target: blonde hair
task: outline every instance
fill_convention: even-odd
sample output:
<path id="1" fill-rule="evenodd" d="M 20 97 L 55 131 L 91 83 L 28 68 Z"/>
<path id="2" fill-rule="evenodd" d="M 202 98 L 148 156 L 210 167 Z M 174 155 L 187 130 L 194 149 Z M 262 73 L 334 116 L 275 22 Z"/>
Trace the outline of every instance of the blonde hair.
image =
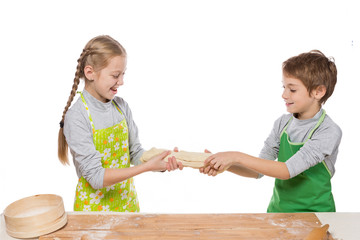
<path id="1" fill-rule="evenodd" d="M 111 37 L 106 35 L 102 35 L 94 38 L 89 41 L 86 45 L 77 61 L 78 62 L 75 75 L 74 81 L 71 92 L 66 105 L 64 109 L 60 123 L 60 128 L 58 136 L 58 157 L 61 163 L 65 165 L 69 164 L 68 153 L 68 146 L 63 132 L 64 120 L 66 113 L 71 105 L 77 90 L 79 84 L 81 79 L 88 80 L 84 74 L 84 70 L 85 66 L 92 66 L 95 71 L 99 71 L 106 67 L 111 59 L 116 56 L 126 56 L 126 52 L 120 43 Z"/>

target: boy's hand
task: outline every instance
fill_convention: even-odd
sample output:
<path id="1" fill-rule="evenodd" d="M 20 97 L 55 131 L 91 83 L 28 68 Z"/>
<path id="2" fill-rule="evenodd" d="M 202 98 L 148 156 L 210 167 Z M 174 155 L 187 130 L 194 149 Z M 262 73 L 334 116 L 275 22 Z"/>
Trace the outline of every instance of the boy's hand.
<path id="1" fill-rule="evenodd" d="M 234 164 L 234 160 L 236 156 L 235 153 L 236 152 L 221 152 L 210 156 L 210 157 L 205 160 L 204 165 L 206 166 L 208 165 L 215 170 L 222 172 L 226 170 L 232 165 Z"/>
<path id="2" fill-rule="evenodd" d="M 218 172 L 218 171 L 211 167 L 211 166 L 207 166 L 199 169 L 200 173 L 207 174 L 209 176 L 216 176 Z"/>
<path id="3" fill-rule="evenodd" d="M 204 167 L 200 168 L 199 167 L 199 172 L 205 174 L 207 174 L 209 176 L 216 176 L 218 172 L 218 171 L 213 168 L 209 165 L 204 163 Z M 209 150 L 205 149 L 204 152 L 207 153 L 212 153 Z"/>

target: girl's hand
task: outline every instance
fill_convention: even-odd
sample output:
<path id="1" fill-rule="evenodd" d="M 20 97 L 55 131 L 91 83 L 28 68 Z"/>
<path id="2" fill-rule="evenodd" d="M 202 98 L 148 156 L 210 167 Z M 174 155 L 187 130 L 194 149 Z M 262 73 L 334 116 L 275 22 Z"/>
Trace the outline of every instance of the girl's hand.
<path id="1" fill-rule="evenodd" d="M 171 157 L 169 157 L 168 160 L 166 167 L 166 168 L 169 172 L 174 170 L 178 169 L 182 170 L 183 168 L 183 164 L 181 162 L 177 162 L 175 157 L 173 156 Z"/>
<path id="2" fill-rule="evenodd" d="M 169 157 L 168 160 L 167 167 L 166 167 L 169 172 L 173 170 L 179 169 L 182 170 L 183 168 L 183 164 L 181 162 L 177 162 L 175 157 Z M 179 151 L 177 147 L 175 147 L 173 151 L 176 152 L 178 152 Z"/>
<path id="3" fill-rule="evenodd" d="M 169 172 L 177 169 L 183 170 L 183 165 L 181 162 L 177 162 L 175 157 L 170 157 L 168 158 L 168 162 L 165 161 L 165 158 L 172 152 L 170 151 L 164 151 L 164 152 L 155 156 L 149 160 L 146 164 L 148 164 L 149 171 L 164 171 L 168 170 Z M 178 151 L 177 147 L 176 149 L 175 147 L 174 151 Z"/>
<path id="4" fill-rule="evenodd" d="M 153 157 L 148 161 L 146 163 L 149 171 L 165 171 L 167 168 L 168 163 L 163 160 L 172 152 L 170 151 L 165 151 Z"/>

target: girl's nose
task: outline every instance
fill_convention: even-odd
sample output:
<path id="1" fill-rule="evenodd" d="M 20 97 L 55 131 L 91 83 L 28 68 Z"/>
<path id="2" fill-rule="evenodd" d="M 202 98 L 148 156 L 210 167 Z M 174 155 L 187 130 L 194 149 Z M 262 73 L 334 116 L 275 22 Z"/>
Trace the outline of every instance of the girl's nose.
<path id="1" fill-rule="evenodd" d="M 119 86 L 123 85 L 124 82 L 122 77 L 118 79 L 117 83 Z"/>

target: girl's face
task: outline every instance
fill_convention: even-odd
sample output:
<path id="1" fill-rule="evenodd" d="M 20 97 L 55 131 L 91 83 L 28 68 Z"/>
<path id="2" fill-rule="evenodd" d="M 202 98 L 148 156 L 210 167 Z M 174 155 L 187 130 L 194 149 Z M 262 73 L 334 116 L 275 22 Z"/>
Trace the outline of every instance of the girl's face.
<path id="1" fill-rule="evenodd" d="M 124 84 L 123 79 L 125 72 L 126 68 L 127 60 L 126 56 L 116 56 L 111 59 L 106 67 L 101 70 L 97 72 L 90 70 L 89 75 L 86 76 L 90 81 L 86 81 L 85 89 L 94 97 L 100 101 L 104 103 L 110 101 L 114 98 L 117 93 L 117 88 Z M 85 73 L 87 67 L 93 68 L 89 66 L 85 66 Z"/>
<path id="2" fill-rule="evenodd" d="M 283 100 L 284 99 L 287 110 L 290 113 L 297 114 L 297 119 L 309 119 L 313 117 L 320 110 L 320 106 L 319 102 L 317 98 L 316 90 L 312 91 L 310 95 L 305 86 L 301 80 L 283 75 L 283 86 L 284 90 L 282 96 Z"/>

